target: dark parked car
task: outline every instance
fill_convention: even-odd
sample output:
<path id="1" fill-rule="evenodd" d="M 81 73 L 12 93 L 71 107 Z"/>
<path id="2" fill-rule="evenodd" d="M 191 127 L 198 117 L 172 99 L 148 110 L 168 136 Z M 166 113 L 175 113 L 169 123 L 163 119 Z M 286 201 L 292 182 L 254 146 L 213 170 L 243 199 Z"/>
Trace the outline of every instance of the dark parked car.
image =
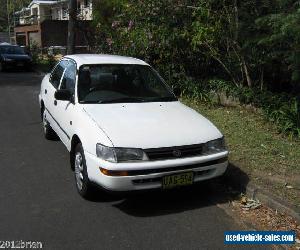
<path id="1" fill-rule="evenodd" d="M 23 68 L 27 70 L 30 70 L 32 65 L 32 57 L 25 53 L 24 49 L 19 46 L 15 45 L 5 44 L 0 44 L 0 71 L 3 71 L 10 68 L 10 69 Z"/>

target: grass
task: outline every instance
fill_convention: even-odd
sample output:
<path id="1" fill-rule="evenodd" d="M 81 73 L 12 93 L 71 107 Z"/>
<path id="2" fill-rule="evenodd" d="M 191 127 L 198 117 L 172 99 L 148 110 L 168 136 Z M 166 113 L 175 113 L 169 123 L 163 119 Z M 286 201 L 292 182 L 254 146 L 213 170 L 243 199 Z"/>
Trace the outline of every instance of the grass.
<path id="1" fill-rule="evenodd" d="M 191 107 L 212 121 L 221 131 L 225 135 L 226 141 L 230 151 L 230 161 L 235 165 L 239 167 L 249 175 L 250 179 L 261 186 L 270 190 L 283 199 L 287 199 L 295 205 L 300 207 L 300 140 L 291 138 L 278 133 L 275 125 L 266 121 L 260 113 L 252 111 L 243 107 L 231 107 L 213 106 L 187 98 L 182 98 L 182 102 Z"/>

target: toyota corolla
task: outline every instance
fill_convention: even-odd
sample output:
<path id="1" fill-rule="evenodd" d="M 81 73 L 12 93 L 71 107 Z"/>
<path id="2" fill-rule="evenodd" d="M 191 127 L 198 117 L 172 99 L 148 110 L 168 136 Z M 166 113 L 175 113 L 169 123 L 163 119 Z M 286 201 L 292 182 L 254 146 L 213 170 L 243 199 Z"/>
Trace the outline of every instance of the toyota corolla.
<path id="1" fill-rule="evenodd" d="M 188 185 L 222 175 L 226 170 L 228 163 L 227 157 L 228 153 L 223 136 L 213 124 L 199 113 L 181 103 L 173 91 L 152 67 L 143 61 L 134 58 L 106 55 L 73 55 L 64 57 L 42 81 L 39 97 L 44 135 L 48 140 L 58 136 L 69 151 L 71 166 L 74 170 L 76 186 L 80 195 L 86 197 L 90 194 L 91 184 L 96 184 L 107 190 L 114 191 L 123 191 L 142 190 L 159 188 L 166 189 Z"/>

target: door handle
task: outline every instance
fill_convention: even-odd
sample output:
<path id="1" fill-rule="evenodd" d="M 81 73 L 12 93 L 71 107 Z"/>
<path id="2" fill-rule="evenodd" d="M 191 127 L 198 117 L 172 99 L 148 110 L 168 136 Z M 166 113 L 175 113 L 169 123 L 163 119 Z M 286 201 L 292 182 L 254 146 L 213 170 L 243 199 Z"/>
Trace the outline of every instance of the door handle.
<path id="1" fill-rule="evenodd" d="M 57 103 L 57 100 L 54 100 L 54 104 L 56 107 Z"/>
<path id="2" fill-rule="evenodd" d="M 45 89 L 44 93 L 47 94 L 47 89 Z"/>

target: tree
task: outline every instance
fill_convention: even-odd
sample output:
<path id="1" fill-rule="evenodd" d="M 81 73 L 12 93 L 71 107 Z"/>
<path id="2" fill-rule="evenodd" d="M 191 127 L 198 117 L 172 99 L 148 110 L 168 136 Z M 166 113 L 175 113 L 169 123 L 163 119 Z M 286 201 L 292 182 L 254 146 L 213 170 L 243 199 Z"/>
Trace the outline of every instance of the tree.
<path id="1" fill-rule="evenodd" d="M 21 9 L 26 6 L 30 3 L 30 0 L 4 0 L 7 2 L 2 1 L 8 6 L 3 6 L 3 8 L 0 8 L 0 32 L 8 31 L 8 14 L 11 18 L 10 19 L 12 23 L 14 17 L 13 16 L 14 12 Z"/>
<path id="2" fill-rule="evenodd" d="M 75 48 L 76 30 L 77 12 L 77 1 L 75 0 L 69 0 L 69 12 L 68 31 L 68 36 L 67 53 L 70 54 L 74 54 L 75 52 Z"/>
<path id="3" fill-rule="evenodd" d="M 299 1 L 287 0 L 247 0 L 243 1 L 233 0 L 143 0 L 104 0 L 94 5 L 95 21 L 95 26 L 97 30 L 99 51 L 109 53 L 123 54 L 142 58 L 153 64 L 163 72 L 171 82 L 188 78 L 199 79 L 219 78 L 233 82 L 236 86 L 241 87 L 268 89 L 275 91 L 290 91 L 299 85 L 300 79 L 300 6 Z"/>

